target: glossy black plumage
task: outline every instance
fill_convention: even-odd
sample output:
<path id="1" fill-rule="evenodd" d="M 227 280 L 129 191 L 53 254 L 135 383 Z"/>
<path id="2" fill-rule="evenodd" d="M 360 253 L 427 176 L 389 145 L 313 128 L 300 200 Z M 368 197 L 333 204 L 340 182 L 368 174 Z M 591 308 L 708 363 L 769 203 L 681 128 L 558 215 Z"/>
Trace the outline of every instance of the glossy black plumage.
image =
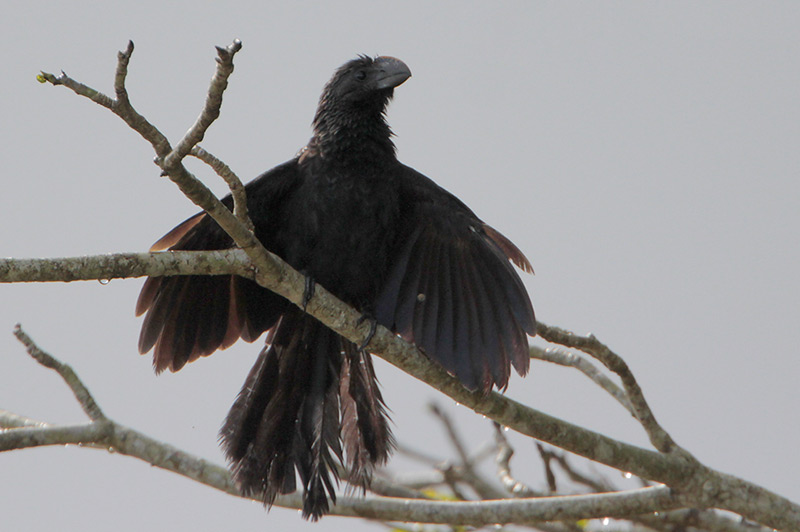
<path id="1" fill-rule="evenodd" d="M 468 207 L 426 177 L 397 161 L 384 111 L 394 89 L 411 75 L 405 64 L 395 58 L 362 56 L 340 67 L 324 89 L 314 121 L 314 136 L 297 157 L 261 175 L 246 186 L 249 210 L 257 236 L 267 248 L 353 306 L 408 339 L 474 391 L 506 387 L 512 366 L 522 375 L 528 370 L 527 335 L 535 335 L 535 319 L 527 293 L 511 263 L 531 272 L 529 261 L 509 240 L 477 218 Z M 246 493 L 259 494 L 269 506 L 278 494 L 295 491 L 297 472 L 304 490 L 304 516 L 316 519 L 328 510 L 329 499 L 335 501 L 336 461 L 346 464 L 357 484 L 367 485 L 373 466 L 386 461 L 394 445 L 370 356 L 279 296 L 247 280 L 231 276 L 149 277 L 141 291 L 136 314 L 146 313 L 139 344 L 142 354 L 154 348 L 155 369 L 177 371 L 187 363 L 229 346 L 239 338 L 252 342 L 268 330 L 267 342 L 219 433 L 236 480 Z M 234 244 L 211 218 L 201 213 L 182 223 L 153 246 L 157 249 L 226 249 Z M 229 196 L 222 201 L 231 208 Z"/>

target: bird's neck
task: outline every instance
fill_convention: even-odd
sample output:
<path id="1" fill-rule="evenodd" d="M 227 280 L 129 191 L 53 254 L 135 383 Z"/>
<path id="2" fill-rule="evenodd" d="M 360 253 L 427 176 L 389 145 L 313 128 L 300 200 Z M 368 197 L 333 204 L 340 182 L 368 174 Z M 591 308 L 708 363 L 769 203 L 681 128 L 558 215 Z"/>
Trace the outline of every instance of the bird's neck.
<path id="1" fill-rule="evenodd" d="M 395 146 L 391 139 L 392 133 L 384 118 L 382 110 L 363 109 L 362 112 L 355 112 L 351 109 L 337 112 L 335 108 L 317 114 L 314 121 L 314 134 L 309 145 L 322 158 L 332 163 L 345 164 L 360 164 L 365 161 L 376 161 L 395 158 Z"/>

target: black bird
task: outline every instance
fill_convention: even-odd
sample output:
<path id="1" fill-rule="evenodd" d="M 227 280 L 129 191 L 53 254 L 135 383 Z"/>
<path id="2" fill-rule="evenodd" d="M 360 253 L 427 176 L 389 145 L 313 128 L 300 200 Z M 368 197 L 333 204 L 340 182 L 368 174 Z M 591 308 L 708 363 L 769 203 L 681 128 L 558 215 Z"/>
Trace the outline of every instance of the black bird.
<path id="1" fill-rule="evenodd" d="M 529 367 L 527 335 L 535 335 L 535 318 L 528 295 L 510 261 L 529 273 L 532 267 L 520 250 L 501 234 L 482 222 L 466 205 L 425 176 L 398 161 L 384 112 L 395 88 L 411 76 L 409 68 L 397 58 L 360 56 L 339 68 L 324 88 L 313 123 L 313 137 L 295 158 L 264 173 L 246 186 L 248 208 L 259 240 L 273 252 L 370 318 L 401 335 L 473 390 L 505 389 L 512 365 L 523 376 Z M 369 353 L 333 332 L 282 297 L 237 276 L 174 276 L 147 278 L 137 302 L 137 316 L 146 312 L 138 347 L 143 354 L 154 348 L 155 372 L 180 370 L 186 363 L 232 345 L 239 337 L 251 343 L 267 330 L 266 342 L 219 434 L 235 479 L 245 494 L 260 495 L 268 507 L 278 494 L 294 492 L 298 473 L 304 492 L 303 516 L 315 520 L 328 511 L 338 477 L 334 465 L 338 460 L 350 469 L 351 482 L 366 487 L 374 465 L 384 463 L 393 449 L 393 439 Z M 234 242 L 208 215 L 198 212 L 158 241 L 152 249 L 208 250 L 233 248 Z M 232 209 L 230 196 L 222 202 Z"/>

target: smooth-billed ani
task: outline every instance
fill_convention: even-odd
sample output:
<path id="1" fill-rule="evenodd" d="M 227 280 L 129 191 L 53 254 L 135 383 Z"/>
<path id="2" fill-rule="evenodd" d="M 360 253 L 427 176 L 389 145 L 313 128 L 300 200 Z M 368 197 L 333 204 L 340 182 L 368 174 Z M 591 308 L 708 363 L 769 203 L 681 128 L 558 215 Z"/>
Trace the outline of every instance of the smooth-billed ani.
<path id="1" fill-rule="evenodd" d="M 527 293 L 511 262 L 527 272 L 532 268 L 520 250 L 498 232 L 482 222 L 467 206 L 428 178 L 397 160 L 385 111 L 394 89 L 412 75 L 406 65 L 396 58 L 361 56 L 340 67 L 324 88 L 313 123 L 313 137 L 295 158 L 261 175 L 246 186 L 248 208 L 258 237 L 265 247 L 363 313 L 412 342 L 472 390 L 505 389 L 512 366 L 522 375 L 529 367 L 527 335 L 535 335 L 535 317 Z M 394 443 L 369 354 L 330 330 L 279 295 L 237 276 L 173 276 L 147 278 L 137 304 L 137 314 L 146 313 L 138 346 L 143 354 L 154 348 L 154 369 L 177 371 L 187 363 L 229 346 L 239 338 L 252 342 L 267 330 L 266 342 L 219 434 L 237 483 L 246 494 L 260 495 L 269 507 L 280 493 L 294 492 L 298 473 L 304 492 L 303 516 L 316 519 L 328 510 L 329 499 L 335 501 L 336 461 L 344 462 L 356 483 L 367 486 L 373 466 L 386 462 Z M 232 239 L 208 216 L 201 212 L 176 227 L 154 245 L 152 249 L 205 250 L 232 248 Z M 226 196 L 223 203 L 231 209 L 233 200 Z"/>

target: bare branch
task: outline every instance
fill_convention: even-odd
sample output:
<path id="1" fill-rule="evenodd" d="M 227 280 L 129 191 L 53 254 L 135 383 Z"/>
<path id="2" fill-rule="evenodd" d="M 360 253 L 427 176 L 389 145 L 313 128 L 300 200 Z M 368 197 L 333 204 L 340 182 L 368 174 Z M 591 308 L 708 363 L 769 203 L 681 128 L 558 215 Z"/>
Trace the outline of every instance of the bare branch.
<path id="1" fill-rule="evenodd" d="M 133 42 L 129 41 L 126 50 L 118 52 L 118 60 L 114 83 L 115 92 L 117 96 L 116 100 L 82 83 L 76 81 L 63 72 L 58 76 L 42 71 L 38 79 L 42 82 L 48 82 L 55 86 L 65 86 L 77 94 L 91 100 L 108 109 L 121 118 L 133 129 L 152 145 L 157 154 L 162 157 L 169 153 L 171 148 L 167 139 L 163 134 L 134 109 L 130 103 L 124 84 L 127 74 L 127 69 L 134 47 Z"/>
<path id="2" fill-rule="evenodd" d="M 17 338 L 25 347 L 29 355 L 42 365 L 55 371 L 59 374 L 72 391 L 86 415 L 93 421 L 102 421 L 107 419 L 88 390 L 71 367 L 62 363 L 38 347 L 28 335 L 24 332 L 18 323 L 14 329 L 14 334 Z"/>
<path id="3" fill-rule="evenodd" d="M 672 494 L 668 488 L 643 488 L 635 491 L 609 494 L 527 499 L 508 499 L 495 501 L 465 502 L 416 501 L 405 506 L 405 511 L 392 515 L 399 505 L 383 506 L 390 501 L 367 498 L 363 501 L 369 504 L 359 510 L 358 515 L 374 519 L 411 521 L 425 523 L 447 523 L 453 525 L 483 526 L 489 524 L 534 524 L 544 521 L 576 520 L 585 518 L 622 517 L 655 511 L 656 507 L 684 506 L 685 502 L 680 496 Z"/>
<path id="4" fill-rule="evenodd" d="M 128 70 L 128 65 L 134 49 L 134 45 L 133 41 L 129 40 L 125 51 L 119 51 L 117 55 L 117 67 L 115 73 L 114 83 L 117 105 L 130 108 L 130 103 L 127 91 L 125 86 Z"/>
<path id="5" fill-rule="evenodd" d="M 568 461 L 565 454 L 546 449 L 542 445 L 537 443 L 537 447 L 542 458 L 549 462 L 555 460 L 571 481 L 585 486 L 591 489 L 595 492 L 602 492 L 615 491 L 614 485 L 613 487 L 604 479 L 596 480 L 585 475 L 579 472 L 572 467 Z"/>
<path id="6" fill-rule="evenodd" d="M 533 358 L 577 369 L 606 391 L 624 407 L 635 417 L 635 413 L 626 393 L 622 390 L 591 363 L 579 355 L 568 351 L 556 348 L 550 348 L 544 349 L 534 345 L 530 345 L 530 356 Z"/>
<path id="7" fill-rule="evenodd" d="M 212 168 L 218 175 L 224 179 L 230 189 L 234 204 L 234 215 L 250 232 L 254 231 L 254 227 L 248 213 L 245 188 L 239 177 L 233 172 L 229 166 L 219 159 L 196 144 L 189 153 L 204 162 Z"/>
<path id="8" fill-rule="evenodd" d="M 494 422 L 495 438 L 497 449 L 496 463 L 497 469 L 497 475 L 506 490 L 515 497 L 523 498 L 541 496 L 535 492 L 529 487 L 512 476 L 510 468 L 510 460 L 514 452 L 503 432 L 503 428 L 498 424 Z"/>
<path id="9" fill-rule="evenodd" d="M 20 428 L 27 427 L 44 427 L 51 426 L 47 423 L 40 421 L 16 414 L 7 410 L 0 409 L 0 429 Z"/>
<path id="10" fill-rule="evenodd" d="M 445 412 L 435 403 L 431 402 L 428 406 L 429 411 L 437 417 L 444 427 L 449 440 L 461 462 L 464 465 L 468 464 L 469 460 L 468 452 L 449 415 Z"/>
<path id="11" fill-rule="evenodd" d="M 629 368 L 622 358 L 592 335 L 585 337 L 580 336 L 556 327 L 552 327 L 539 322 L 537 326 L 537 331 L 540 336 L 551 343 L 555 343 L 580 350 L 596 358 L 612 371 L 620 376 L 634 411 L 635 415 L 647 432 L 651 442 L 656 449 L 663 453 L 678 452 L 689 454 L 677 445 L 670 436 L 657 422 L 645 399 L 642 391 Z"/>
<path id="12" fill-rule="evenodd" d="M 482 526 L 497 523 L 533 524 L 542 521 L 604 517 L 626 517 L 637 514 L 682 507 L 686 503 L 681 497 L 671 494 L 669 488 L 645 488 L 629 492 L 597 496 L 575 496 L 477 502 L 449 502 L 379 497 L 338 497 L 331 515 L 356 516 L 387 521 L 410 521 L 459 525 Z M 235 496 L 241 496 L 234 484 L 227 469 L 191 455 L 169 445 L 155 440 L 134 430 L 107 420 L 86 425 L 63 427 L 22 428 L 0 431 L 0 451 L 45 445 L 82 444 L 97 444 L 117 453 L 139 458 L 157 467 L 172 471 Z M 275 505 L 292 508 L 301 508 L 300 494 L 278 497 Z"/>
<path id="13" fill-rule="evenodd" d="M 171 149 L 168 139 L 152 124 L 143 116 L 136 111 L 130 102 L 125 83 L 128 71 L 128 65 L 134 49 L 133 41 L 129 41 L 125 51 L 118 52 L 118 59 L 114 82 L 114 86 L 116 97 L 111 110 L 152 145 L 156 153 L 160 156 L 165 156 Z"/>
<path id="14" fill-rule="evenodd" d="M 494 523 L 531 523 L 542 521 L 605 516 L 623 512 L 627 515 L 681 507 L 685 504 L 681 497 L 671 494 L 669 489 L 646 488 L 622 494 L 599 496 L 556 497 L 538 500 L 540 504 L 530 505 L 527 500 L 459 503 L 374 497 L 360 498 L 342 497 L 332 511 L 339 515 L 353 515 L 386 521 L 410 521 L 481 526 Z M 86 388 L 72 370 L 49 354 L 42 352 L 28 336 L 18 327 L 15 332 L 35 360 L 44 366 L 55 369 L 70 386 L 92 422 L 86 425 L 59 427 L 50 426 L 17 428 L 0 431 L 0 451 L 48 445 L 89 444 L 141 459 L 155 466 L 175 472 L 231 494 L 240 496 L 227 470 L 116 423 L 104 416 Z M 300 498 L 298 494 L 279 498 L 277 504 L 299 508 Z M 509 502 L 523 503 L 518 508 Z"/>
<path id="15" fill-rule="evenodd" d="M 255 279 L 252 263 L 243 251 L 235 249 L 218 251 L 178 251 L 143 253 L 114 254 L 64 258 L 38 259 L 0 259 L 0 283 L 37 282 L 66 282 L 84 280 L 105 280 L 151 276 L 176 275 L 222 275 L 235 274 L 246 278 Z"/>
<path id="16" fill-rule="evenodd" d="M 373 475 L 369 488 L 369 491 L 378 495 L 389 497 L 411 499 L 428 499 L 432 498 L 420 491 L 408 487 L 378 475 Z M 342 478 L 349 478 L 346 476 L 342 475 Z"/>
<path id="17" fill-rule="evenodd" d="M 396 450 L 397 454 L 406 456 L 423 464 L 430 466 L 434 466 L 442 462 L 443 460 L 437 457 L 432 456 L 425 452 L 411 447 L 401 442 L 397 442 Z"/>
<path id="18" fill-rule="evenodd" d="M 788 523 L 788 528 L 800 523 L 800 510 L 791 502 L 754 485 L 707 469 L 693 462 L 684 462 L 669 454 L 658 454 L 625 444 L 554 418 L 495 393 L 485 396 L 467 391 L 453 378 L 423 357 L 412 347 L 380 326 L 371 350 L 446 393 L 456 400 L 493 419 L 520 432 L 625 471 L 695 493 L 703 503 L 696 505 L 721 507 L 735 511 L 740 510 L 750 519 L 759 520 L 776 528 Z M 308 310 L 313 315 L 321 316 L 332 328 L 356 341 L 360 338 L 358 328 L 359 313 L 334 300 L 328 301 L 323 287 L 318 287 L 317 293 Z M 725 494 L 729 487 L 747 491 L 747 504 L 732 499 Z M 299 274 L 295 285 L 302 294 L 303 279 Z M 344 317 L 333 312 L 337 304 L 342 305 Z M 109 271 L 95 278 L 109 278 Z M 180 255 L 177 253 L 163 253 L 158 255 Z M 348 311 L 352 321 L 346 321 Z M 704 490 L 707 482 L 710 489 Z"/>
<path id="19" fill-rule="evenodd" d="M 59 76 L 42 71 L 36 78 L 41 83 L 49 83 L 55 86 L 64 86 L 81 96 L 85 97 L 102 106 L 110 110 L 114 111 L 114 100 L 106 95 L 82 83 L 78 82 L 71 78 L 62 70 Z"/>
<path id="20" fill-rule="evenodd" d="M 170 154 L 165 157 L 163 167 L 169 173 L 171 169 L 177 166 L 203 138 L 210 125 L 219 117 L 223 94 L 228 84 L 228 78 L 234 70 L 233 57 L 242 47 L 241 41 L 237 39 L 226 48 L 218 47 L 217 68 L 210 84 L 204 108 L 196 121 L 174 148 Z"/>
<path id="21" fill-rule="evenodd" d="M 507 494 L 502 490 L 498 489 L 480 475 L 474 468 L 465 446 L 450 416 L 440 408 L 434 402 L 429 405 L 429 410 L 442 422 L 449 440 L 454 448 L 459 459 L 460 470 L 457 475 L 477 493 L 482 499 L 500 499 L 506 497 Z"/>
<path id="22" fill-rule="evenodd" d="M 639 515 L 635 520 L 650 527 L 671 532 L 676 530 L 681 531 L 701 530 L 711 532 L 772 532 L 772 529 L 716 512 L 710 510 L 688 509 L 659 512 L 653 515 Z"/>

